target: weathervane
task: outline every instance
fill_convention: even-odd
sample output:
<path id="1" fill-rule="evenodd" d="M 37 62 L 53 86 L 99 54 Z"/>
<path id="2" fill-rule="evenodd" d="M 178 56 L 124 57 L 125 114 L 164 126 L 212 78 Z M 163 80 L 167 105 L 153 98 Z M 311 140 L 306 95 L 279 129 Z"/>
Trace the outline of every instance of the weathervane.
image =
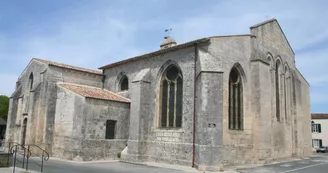
<path id="1" fill-rule="evenodd" d="M 166 37 L 168 37 L 170 35 L 170 31 L 172 31 L 171 27 L 170 29 L 165 29 L 165 33 L 166 31 L 168 33 Z"/>

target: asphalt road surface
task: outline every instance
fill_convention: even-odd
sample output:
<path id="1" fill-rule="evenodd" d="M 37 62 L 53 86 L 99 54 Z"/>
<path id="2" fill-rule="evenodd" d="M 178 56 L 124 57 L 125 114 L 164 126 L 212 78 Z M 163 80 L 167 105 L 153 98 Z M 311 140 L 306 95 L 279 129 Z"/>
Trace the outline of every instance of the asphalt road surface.
<path id="1" fill-rule="evenodd" d="M 44 168 L 43 172 L 46 173 L 184 173 L 185 171 L 157 167 L 142 165 L 125 163 L 121 162 L 114 162 L 92 163 L 75 163 L 64 161 L 54 160 L 50 159 L 44 162 Z M 35 158 L 29 161 L 29 170 L 32 170 L 40 172 L 41 171 L 40 166 L 36 165 L 41 163 L 40 159 L 35 159 Z M 22 168 L 22 164 L 18 163 L 18 167 Z"/>
<path id="2" fill-rule="evenodd" d="M 319 154 L 315 153 L 312 158 L 295 161 L 280 163 L 263 166 L 249 169 L 242 170 L 238 170 L 238 172 L 243 173 L 328 173 L 328 153 L 321 153 Z"/>
<path id="3" fill-rule="evenodd" d="M 117 162 L 90 163 L 78 163 L 56 160 L 51 159 L 44 163 L 44 171 L 42 172 L 49 173 L 108 173 L 180 173 L 191 172 L 184 170 L 174 169 L 174 166 L 170 168 L 166 168 L 158 167 Z M 321 153 L 319 154 L 315 153 L 313 157 L 306 159 L 289 162 L 280 163 L 267 165 L 248 169 L 243 169 L 235 171 L 241 173 L 328 173 L 328 153 Z M 36 163 L 41 164 L 40 159 L 31 159 L 34 161 L 29 163 L 29 168 L 36 171 L 40 171 L 40 167 L 36 165 Z M 194 170 L 193 173 L 198 171 Z"/>

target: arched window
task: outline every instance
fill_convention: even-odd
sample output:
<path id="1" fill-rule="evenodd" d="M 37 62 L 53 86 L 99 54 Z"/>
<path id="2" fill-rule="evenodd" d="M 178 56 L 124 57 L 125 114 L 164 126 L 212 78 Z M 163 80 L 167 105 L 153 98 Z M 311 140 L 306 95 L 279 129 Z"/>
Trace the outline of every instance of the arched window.
<path id="1" fill-rule="evenodd" d="M 32 90 L 33 86 L 33 74 L 31 74 L 29 78 L 29 88 L 28 88 L 30 92 Z"/>
<path id="2" fill-rule="evenodd" d="M 289 121 L 288 120 L 288 113 L 287 109 L 289 106 L 289 102 L 287 96 L 289 92 L 288 81 L 288 70 L 287 66 L 285 66 L 284 73 L 285 74 L 284 79 L 284 88 L 283 86 L 284 92 L 284 100 L 285 106 L 284 104 L 285 112 L 285 122 Z"/>
<path id="3" fill-rule="evenodd" d="M 276 117 L 278 122 L 280 122 L 280 62 L 281 61 L 277 60 L 275 68 L 276 68 L 275 71 L 275 83 L 276 99 Z"/>
<path id="4" fill-rule="evenodd" d="M 183 81 L 181 71 L 176 67 L 172 65 L 167 68 L 162 77 L 161 84 L 161 106 L 160 127 L 165 128 L 178 128 L 182 126 L 182 111 Z"/>
<path id="5" fill-rule="evenodd" d="M 33 73 L 31 73 L 29 78 L 28 87 L 26 91 L 27 91 L 26 96 L 25 112 L 28 112 L 29 108 L 30 97 L 30 93 L 33 87 L 33 79 L 34 81 Z"/>
<path id="6" fill-rule="evenodd" d="M 123 91 L 128 90 L 129 86 L 128 88 L 129 83 L 128 85 L 128 80 L 127 76 L 123 76 L 121 80 L 120 86 L 120 90 Z"/>
<path id="7" fill-rule="evenodd" d="M 242 130 L 243 128 L 243 89 L 241 76 L 239 72 L 236 68 L 232 68 L 232 69 L 229 76 L 229 129 L 236 130 Z"/>

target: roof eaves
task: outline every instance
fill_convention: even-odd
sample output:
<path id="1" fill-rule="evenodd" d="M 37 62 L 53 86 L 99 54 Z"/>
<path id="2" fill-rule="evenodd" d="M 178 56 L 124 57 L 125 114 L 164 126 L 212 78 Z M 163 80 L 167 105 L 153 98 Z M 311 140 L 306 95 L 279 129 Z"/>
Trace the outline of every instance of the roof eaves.
<path id="1" fill-rule="evenodd" d="M 67 69 L 81 72 L 88 73 L 89 73 L 102 76 L 103 75 L 102 72 L 98 72 L 100 73 L 90 71 L 82 70 L 73 68 L 62 66 L 50 63 L 47 65 L 52 66 L 54 66 L 55 67 Z"/>
<path id="2" fill-rule="evenodd" d="M 310 84 L 307 80 L 302 74 L 297 67 L 296 69 L 300 76 L 304 79 L 306 83 L 310 86 Z"/>
<path id="3" fill-rule="evenodd" d="M 48 60 L 46 60 L 38 58 L 32 58 L 35 60 L 46 64 L 50 66 L 53 66 L 61 68 L 69 69 L 82 72 L 94 74 L 99 75 L 103 75 L 101 71 L 94 70 L 92 69 L 88 69 L 81 67 L 71 65 L 57 62 L 52 61 Z"/>
<path id="4" fill-rule="evenodd" d="M 96 97 L 84 96 L 85 98 L 99 100 L 110 101 L 124 103 L 130 103 L 130 101 L 126 100 L 128 101 L 124 101 L 112 99 L 108 99 L 100 98 Z"/>
<path id="5" fill-rule="evenodd" d="M 172 51 L 184 48 L 191 46 L 196 43 L 201 43 L 210 41 L 210 38 L 206 37 L 207 38 L 203 38 L 188 42 L 187 43 L 179 44 L 175 46 L 168 48 L 159 50 L 145 54 L 138 56 L 133 57 L 125 60 L 110 64 L 97 68 L 99 69 L 104 69 L 114 67 L 123 64 L 133 61 L 135 61 L 144 58 L 148 57 L 163 54 Z"/>

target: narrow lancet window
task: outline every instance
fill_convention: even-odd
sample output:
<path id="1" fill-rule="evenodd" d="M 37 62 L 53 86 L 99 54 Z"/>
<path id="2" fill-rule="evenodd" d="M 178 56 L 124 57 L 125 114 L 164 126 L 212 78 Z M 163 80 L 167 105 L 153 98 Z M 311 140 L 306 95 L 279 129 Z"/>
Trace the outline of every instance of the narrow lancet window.
<path id="1" fill-rule="evenodd" d="M 170 66 L 165 72 L 163 75 L 161 82 L 161 110 L 160 127 L 165 128 L 178 128 L 182 126 L 182 105 L 183 81 L 181 72 L 178 68 L 174 66 Z"/>
<path id="2" fill-rule="evenodd" d="M 235 68 L 233 68 L 230 73 L 229 78 L 229 129 L 234 130 L 242 130 L 243 128 L 243 101 L 242 103 L 243 95 L 243 90 L 241 77 L 239 71 Z"/>
<path id="3" fill-rule="evenodd" d="M 276 98 L 276 117 L 278 122 L 280 122 L 280 86 L 279 88 L 280 84 L 280 62 L 278 61 L 276 62 L 275 77 L 275 82 Z"/>
<path id="4" fill-rule="evenodd" d="M 120 89 L 121 91 L 125 91 L 129 89 L 128 84 L 128 80 L 127 76 L 124 76 L 121 81 L 120 85 Z"/>

